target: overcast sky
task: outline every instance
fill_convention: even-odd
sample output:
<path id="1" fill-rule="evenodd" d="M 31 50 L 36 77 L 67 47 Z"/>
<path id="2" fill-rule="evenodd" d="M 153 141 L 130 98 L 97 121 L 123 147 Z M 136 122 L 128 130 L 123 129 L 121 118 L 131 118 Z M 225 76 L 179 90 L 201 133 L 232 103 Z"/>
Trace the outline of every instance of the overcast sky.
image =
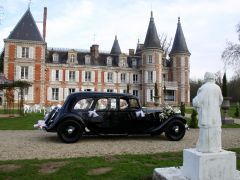
<path id="1" fill-rule="evenodd" d="M 183 30 L 189 51 L 191 52 L 190 63 L 190 74 L 191 78 L 203 78 L 204 73 L 207 71 L 215 72 L 222 71 L 224 66 L 221 60 L 221 54 L 224 49 L 227 40 L 237 42 L 238 37 L 236 31 L 236 26 L 240 21 L 240 0 L 117 0 L 31 0 L 30 8 L 41 32 L 42 28 L 43 9 L 46 5 L 48 9 L 47 24 L 47 35 L 46 39 L 48 47 L 74 48 L 81 49 L 89 49 L 92 44 L 99 44 L 100 51 L 110 51 L 112 46 L 115 34 L 117 35 L 122 52 L 127 53 L 129 48 L 136 48 L 138 38 L 142 44 L 145 38 L 150 16 L 150 12 L 152 9 L 157 30 L 159 34 L 165 33 L 169 39 L 174 37 L 177 25 L 177 18 L 180 17 Z M 3 39 L 8 37 L 8 36 L 27 9 L 29 0 L 0 0 L 0 15 L 1 19 L 0 32 L 0 48 L 3 49 Z M 232 70 L 228 68 L 227 71 L 231 77 Z"/>

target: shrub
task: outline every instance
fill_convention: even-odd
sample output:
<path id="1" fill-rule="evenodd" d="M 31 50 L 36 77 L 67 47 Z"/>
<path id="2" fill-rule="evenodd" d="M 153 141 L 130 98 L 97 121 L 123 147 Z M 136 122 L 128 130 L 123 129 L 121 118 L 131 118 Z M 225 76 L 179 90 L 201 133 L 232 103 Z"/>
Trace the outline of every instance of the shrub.
<path id="1" fill-rule="evenodd" d="M 181 102 L 180 107 L 181 115 L 184 116 L 185 116 L 185 103 L 183 102 Z"/>
<path id="2" fill-rule="evenodd" d="M 192 128 L 197 128 L 198 126 L 197 127 L 198 121 L 197 116 L 197 112 L 194 108 L 192 111 L 191 118 L 189 123 L 189 127 Z"/>
<path id="3" fill-rule="evenodd" d="M 234 117 L 239 117 L 239 104 L 237 104 L 234 115 L 236 116 Z"/>

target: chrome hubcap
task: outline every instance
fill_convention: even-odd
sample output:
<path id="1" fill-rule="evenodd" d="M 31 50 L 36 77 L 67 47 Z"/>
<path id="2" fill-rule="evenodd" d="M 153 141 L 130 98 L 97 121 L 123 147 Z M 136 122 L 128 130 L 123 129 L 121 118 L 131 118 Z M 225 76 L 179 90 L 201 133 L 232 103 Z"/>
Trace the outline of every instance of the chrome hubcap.
<path id="1" fill-rule="evenodd" d="M 67 128 L 67 132 L 68 134 L 72 134 L 75 129 L 75 128 L 71 126 L 72 127 L 69 127 Z"/>
<path id="2" fill-rule="evenodd" d="M 174 126 L 173 129 L 175 133 L 178 133 L 179 131 L 179 126 Z"/>

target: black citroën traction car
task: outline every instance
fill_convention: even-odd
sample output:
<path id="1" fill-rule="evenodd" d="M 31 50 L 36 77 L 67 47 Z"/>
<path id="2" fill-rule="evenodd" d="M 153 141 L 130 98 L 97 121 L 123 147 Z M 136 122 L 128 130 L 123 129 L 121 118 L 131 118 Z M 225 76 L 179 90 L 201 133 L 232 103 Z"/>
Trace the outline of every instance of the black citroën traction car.
<path id="1" fill-rule="evenodd" d="M 72 143 L 78 141 L 82 135 L 119 134 L 140 134 L 159 135 L 164 132 L 166 136 L 169 140 L 177 141 L 182 139 L 185 134 L 186 127 L 186 121 L 179 113 L 175 113 L 171 108 L 163 110 L 143 110 L 139 103 L 138 97 L 129 94 L 94 92 L 78 92 L 69 95 L 61 108 L 57 107 L 52 110 L 48 115 L 46 115 L 44 120 L 39 120 L 35 126 L 43 129 L 49 132 L 56 132 L 61 140 L 66 143 Z"/>

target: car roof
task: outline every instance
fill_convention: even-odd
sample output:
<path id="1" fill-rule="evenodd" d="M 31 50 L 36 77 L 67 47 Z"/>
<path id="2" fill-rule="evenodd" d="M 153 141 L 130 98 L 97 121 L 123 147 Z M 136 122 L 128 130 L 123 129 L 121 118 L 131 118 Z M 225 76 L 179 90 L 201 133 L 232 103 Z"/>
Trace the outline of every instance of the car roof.
<path id="1" fill-rule="evenodd" d="M 71 94 L 70 96 L 76 97 L 77 95 L 77 97 L 81 96 L 85 98 L 89 98 L 93 97 L 97 98 L 98 97 L 124 97 L 138 99 L 136 96 L 129 94 L 122 93 L 106 92 L 99 92 L 89 91 L 85 91 L 83 92 L 76 92 Z"/>

